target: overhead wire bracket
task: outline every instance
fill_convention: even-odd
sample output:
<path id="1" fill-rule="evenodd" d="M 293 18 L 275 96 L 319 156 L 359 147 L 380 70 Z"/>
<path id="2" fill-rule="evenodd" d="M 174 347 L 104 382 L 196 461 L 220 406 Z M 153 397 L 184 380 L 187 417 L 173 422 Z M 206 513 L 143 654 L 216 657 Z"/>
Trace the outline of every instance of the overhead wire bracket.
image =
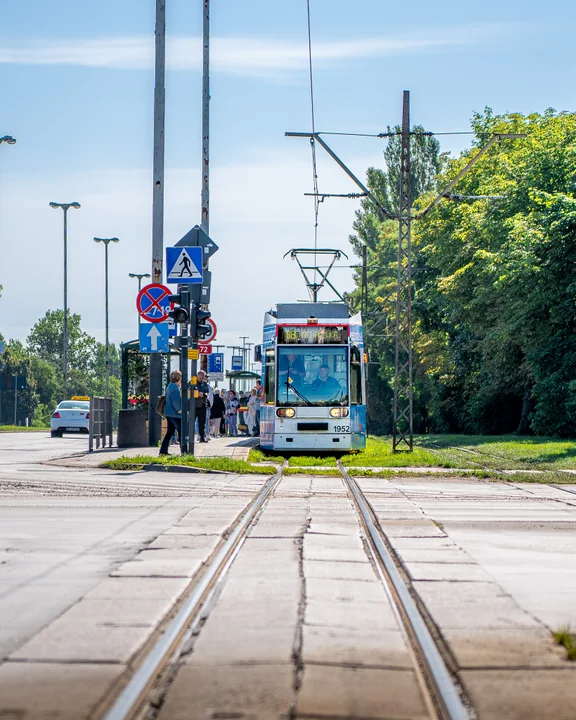
<path id="1" fill-rule="evenodd" d="M 338 249 L 318 248 L 293 248 L 282 257 L 286 258 L 289 254 L 291 258 L 296 260 L 304 278 L 307 287 L 311 295 L 313 302 L 317 302 L 319 292 L 325 284 L 328 285 L 341 301 L 345 301 L 341 294 L 327 278 L 336 261 L 342 257 L 349 258 L 344 252 Z M 331 255 L 332 258 L 324 273 L 316 261 L 316 255 Z M 311 271 L 319 274 L 321 278 L 320 282 L 311 281 L 307 273 Z M 314 255 L 314 264 L 310 264 L 301 262 L 300 256 L 309 256 Z"/>

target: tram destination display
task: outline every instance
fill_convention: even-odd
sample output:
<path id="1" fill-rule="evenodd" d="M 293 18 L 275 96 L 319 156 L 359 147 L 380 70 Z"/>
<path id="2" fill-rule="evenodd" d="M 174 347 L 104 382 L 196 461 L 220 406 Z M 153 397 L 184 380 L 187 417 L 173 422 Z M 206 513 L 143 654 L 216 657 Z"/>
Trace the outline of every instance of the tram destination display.
<path id="1" fill-rule="evenodd" d="M 339 325 L 322 326 L 320 325 L 304 325 L 300 326 L 278 326 L 278 344 L 311 345 L 344 344 L 348 344 L 348 327 Z"/>

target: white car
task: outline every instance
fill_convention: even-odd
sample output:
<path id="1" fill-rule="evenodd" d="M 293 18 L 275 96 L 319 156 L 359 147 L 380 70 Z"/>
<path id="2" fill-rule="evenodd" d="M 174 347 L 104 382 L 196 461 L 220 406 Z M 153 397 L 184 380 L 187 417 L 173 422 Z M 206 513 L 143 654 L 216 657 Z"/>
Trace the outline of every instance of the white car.
<path id="1" fill-rule="evenodd" d="M 51 437 L 62 437 L 63 432 L 78 433 L 83 432 L 88 434 L 90 416 L 89 412 L 90 406 L 90 402 L 83 397 L 80 399 L 73 398 L 69 400 L 62 401 L 52 414 L 50 423 L 51 433 Z"/>

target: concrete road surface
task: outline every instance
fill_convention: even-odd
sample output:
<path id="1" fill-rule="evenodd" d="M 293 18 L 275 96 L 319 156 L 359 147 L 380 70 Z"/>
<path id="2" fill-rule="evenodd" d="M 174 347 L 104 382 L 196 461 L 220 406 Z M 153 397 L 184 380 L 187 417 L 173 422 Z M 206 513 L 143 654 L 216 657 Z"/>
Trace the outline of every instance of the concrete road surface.
<path id="1" fill-rule="evenodd" d="M 33 434 L 0 435 L 0 718 L 98 718 L 103 703 L 143 647 L 154 639 L 158 626 L 187 586 L 192 585 L 240 513 L 265 483 L 266 476 L 113 472 L 91 467 L 62 467 L 43 463 L 59 454 L 70 454 L 85 448 L 86 438 L 53 439 Z M 433 714 L 406 636 L 366 550 L 366 536 L 341 478 L 284 476 L 233 563 L 159 706 L 160 720 L 236 717 L 267 720 L 294 718 L 433 718 Z M 387 479 L 358 478 L 359 484 L 424 610 L 450 668 L 456 673 L 479 720 L 573 720 L 576 716 L 576 667 L 552 641 L 551 632 L 569 624 L 576 628 L 576 501 L 575 486 L 558 487 L 435 477 Z"/>

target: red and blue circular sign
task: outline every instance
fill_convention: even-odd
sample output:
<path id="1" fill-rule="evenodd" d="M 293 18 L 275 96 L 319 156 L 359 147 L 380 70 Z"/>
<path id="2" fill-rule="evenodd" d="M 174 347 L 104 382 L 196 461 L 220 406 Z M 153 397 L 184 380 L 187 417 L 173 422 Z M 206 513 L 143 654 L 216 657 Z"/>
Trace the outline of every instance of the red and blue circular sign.
<path id="1" fill-rule="evenodd" d="M 138 294 L 136 304 L 138 312 L 143 319 L 149 322 L 156 323 L 168 320 L 168 313 L 172 306 L 169 297 L 171 293 L 171 289 L 161 284 L 155 283 L 145 286 Z"/>

